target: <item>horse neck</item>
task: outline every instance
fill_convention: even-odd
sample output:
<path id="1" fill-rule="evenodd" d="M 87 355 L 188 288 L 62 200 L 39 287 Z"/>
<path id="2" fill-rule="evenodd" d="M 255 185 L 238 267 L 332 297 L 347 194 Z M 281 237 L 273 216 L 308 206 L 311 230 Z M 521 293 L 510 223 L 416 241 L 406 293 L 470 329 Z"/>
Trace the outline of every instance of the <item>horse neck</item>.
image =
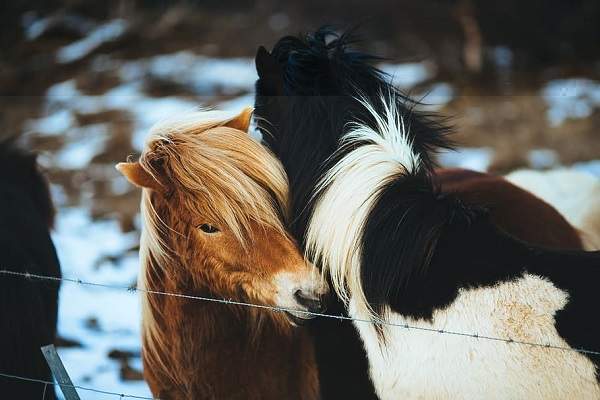
<path id="1" fill-rule="evenodd" d="M 156 318 L 156 323 L 164 336 L 166 346 L 152 350 L 162 352 L 160 356 L 171 369 L 171 377 L 161 373 L 159 368 L 145 356 L 145 367 L 150 386 L 155 394 L 172 395 L 177 398 L 204 398 L 209 392 L 215 398 L 237 398 L 241 387 L 244 391 L 243 398 L 305 398 L 298 394 L 315 381 L 314 372 L 305 366 L 311 365 L 313 354 L 312 345 L 303 331 L 282 333 L 274 326 L 268 310 L 257 310 L 244 307 L 169 296 L 154 296 L 151 313 L 163 318 Z M 148 290 L 154 290 L 219 298 L 208 291 L 208 285 L 204 288 L 183 288 L 180 283 L 186 279 L 157 279 L 158 284 L 148 286 Z M 173 276 L 178 271 L 184 270 L 182 266 L 173 266 L 163 269 L 163 274 Z M 230 378 L 235 376 L 235 383 Z"/>

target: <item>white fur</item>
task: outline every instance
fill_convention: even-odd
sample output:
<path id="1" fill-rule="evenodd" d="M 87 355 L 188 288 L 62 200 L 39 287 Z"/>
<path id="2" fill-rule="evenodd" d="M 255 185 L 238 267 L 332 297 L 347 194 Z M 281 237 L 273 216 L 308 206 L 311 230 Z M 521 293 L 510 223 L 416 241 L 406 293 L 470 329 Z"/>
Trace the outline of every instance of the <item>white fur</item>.
<path id="1" fill-rule="evenodd" d="M 567 221 L 581 232 L 582 239 L 587 250 L 600 250 L 600 180 L 592 175 L 576 171 L 563 169 L 548 171 L 519 170 L 507 175 L 505 179 L 526 190 L 555 207 Z"/>
<path id="2" fill-rule="evenodd" d="M 347 302 L 349 298 L 348 291 L 359 296 L 363 293 L 360 281 L 361 235 L 368 216 L 383 188 L 400 175 L 417 169 L 420 163 L 419 155 L 414 153 L 402 116 L 398 115 L 393 97 L 388 104 L 383 97 L 382 102 L 385 106 L 385 115 L 380 116 L 372 106 L 364 99 L 359 100 L 376 121 L 377 131 L 365 124 L 353 123 L 350 130 L 342 139 L 342 148 L 366 141 L 370 143 L 358 146 L 339 161 L 322 179 L 317 186 L 315 196 L 319 196 L 309 223 L 306 235 L 307 257 L 322 262 L 323 272 L 331 275 L 333 287 L 340 297 Z M 361 297 L 361 306 L 365 309 L 369 309 L 366 300 Z"/>
<path id="3" fill-rule="evenodd" d="M 584 355 L 575 352 L 470 338 L 383 325 L 387 345 L 383 347 L 373 325 L 369 323 L 355 322 L 365 346 L 369 360 L 371 377 L 381 400 L 412 399 L 562 399 L 600 399 L 600 388 L 595 376 L 595 367 Z M 516 281 L 499 284 L 495 287 L 461 290 L 456 300 L 446 309 L 435 311 L 432 323 L 413 320 L 388 311 L 385 317 L 388 322 L 497 337 L 567 347 L 567 343 L 556 333 L 553 314 L 568 302 L 567 294 L 556 288 L 550 281 L 528 274 Z M 357 310 L 352 299 L 350 305 L 350 315 L 356 318 L 369 317 Z"/>
<path id="4" fill-rule="evenodd" d="M 296 291 L 300 290 L 306 295 L 319 299 L 328 293 L 328 287 L 325 281 L 321 277 L 314 266 L 310 265 L 310 268 L 303 267 L 294 272 L 285 271 L 275 274 L 273 281 L 273 286 L 276 290 L 275 302 L 276 306 L 287 309 L 293 315 L 299 318 L 306 319 L 310 319 L 315 316 L 302 312 L 297 312 L 294 310 L 305 311 L 309 311 L 304 306 L 300 305 L 295 297 Z"/>

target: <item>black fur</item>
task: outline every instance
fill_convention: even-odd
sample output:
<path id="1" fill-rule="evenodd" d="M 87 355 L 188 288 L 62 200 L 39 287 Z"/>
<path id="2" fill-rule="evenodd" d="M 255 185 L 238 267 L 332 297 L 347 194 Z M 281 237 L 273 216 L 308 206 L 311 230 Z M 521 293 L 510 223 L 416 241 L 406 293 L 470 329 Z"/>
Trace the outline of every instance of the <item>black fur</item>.
<path id="1" fill-rule="evenodd" d="M 16 271 L 55 276 L 60 276 L 59 262 L 49 232 L 53 221 L 54 211 L 46 181 L 38 169 L 35 156 L 22 152 L 10 141 L 0 142 L 0 268 Z M 40 346 L 55 343 L 58 305 L 58 285 L 26 280 L 20 277 L 0 276 L 0 362 L 0 372 L 43 380 L 52 381 L 52 377 L 40 350 Z M 0 377 L 0 392 L 4 398 L 19 399 L 40 399 L 44 390 L 44 384 L 17 381 Z M 53 386 L 46 389 L 45 399 L 55 399 Z"/>

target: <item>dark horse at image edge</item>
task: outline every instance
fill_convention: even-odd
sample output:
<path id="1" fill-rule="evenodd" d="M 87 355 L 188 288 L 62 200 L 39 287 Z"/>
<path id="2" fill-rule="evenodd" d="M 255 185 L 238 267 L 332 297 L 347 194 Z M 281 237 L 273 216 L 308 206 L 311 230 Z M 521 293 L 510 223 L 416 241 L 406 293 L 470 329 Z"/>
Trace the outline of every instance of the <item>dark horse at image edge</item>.
<path id="1" fill-rule="evenodd" d="M 46 180 L 38 168 L 36 156 L 19 149 L 12 140 L 2 140 L 0 146 L 0 269 L 60 277 L 60 266 L 50 234 L 54 219 L 54 210 Z M 40 350 L 41 346 L 54 343 L 56 333 L 59 284 L 24 279 L 18 276 L 1 275 L 0 283 L 0 373 L 14 375 L 46 381 L 52 381 L 51 373 Z M 35 382 L 29 382 L 0 377 L 0 397 L 8 399 L 55 399 L 54 387 Z"/>

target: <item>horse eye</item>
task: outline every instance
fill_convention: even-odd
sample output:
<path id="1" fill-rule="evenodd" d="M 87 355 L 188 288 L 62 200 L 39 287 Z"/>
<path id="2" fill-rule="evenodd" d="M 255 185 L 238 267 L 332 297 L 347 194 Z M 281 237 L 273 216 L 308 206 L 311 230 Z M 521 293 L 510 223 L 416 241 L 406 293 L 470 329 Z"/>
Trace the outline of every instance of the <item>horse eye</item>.
<path id="1" fill-rule="evenodd" d="M 206 233 L 214 233 L 219 232 L 219 229 L 214 226 L 205 223 L 198 226 L 199 229 Z"/>

